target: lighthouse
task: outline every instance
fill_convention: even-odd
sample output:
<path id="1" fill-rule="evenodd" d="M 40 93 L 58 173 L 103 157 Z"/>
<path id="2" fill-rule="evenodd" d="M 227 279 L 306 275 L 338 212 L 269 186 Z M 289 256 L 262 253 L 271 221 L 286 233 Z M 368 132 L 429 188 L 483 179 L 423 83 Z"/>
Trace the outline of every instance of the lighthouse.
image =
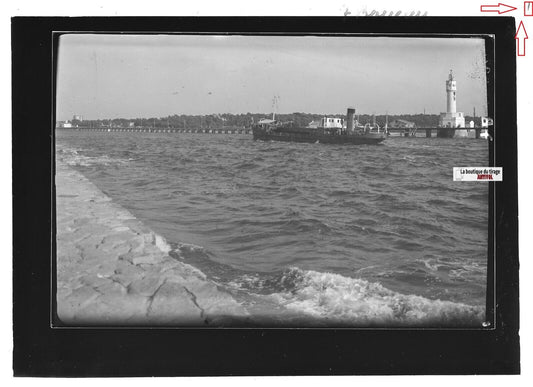
<path id="1" fill-rule="evenodd" d="M 440 120 L 439 125 L 440 127 L 463 128 L 465 127 L 465 120 L 464 116 L 462 112 L 457 112 L 457 86 L 455 78 L 451 69 L 448 78 L 446 81 L 447 107 L 446 112 L 440 114 Z"/>
<path id="2" fill-rule="evenodd" d="M 454 79 L 452 71 L 450 70 L 449 78 L 446 82 L 447 102 L 447 113 L 456 113 L 456 92 L 457 88 L 455 79 Z"/>

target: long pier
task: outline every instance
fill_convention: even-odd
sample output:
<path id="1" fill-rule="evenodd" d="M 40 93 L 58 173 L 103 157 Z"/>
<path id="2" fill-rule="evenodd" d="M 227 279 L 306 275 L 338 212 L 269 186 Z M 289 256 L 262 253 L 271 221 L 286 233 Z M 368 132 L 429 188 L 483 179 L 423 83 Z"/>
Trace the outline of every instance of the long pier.
<path id="1" fill-rule="evenodd" d="M 429 138 L 433 137 L 444 138 L 453 138 L 457 130 L 466 131 L 467 137 L 477 139 L 481 138 L 481 133 L 483 130 L 487 130 L 487 128 L 481 128 L 477 127 L 471 128 L 432 127 L 421 128 L 416 127 L 411 128 L 388 128 L 388 133 L 395 136 L 408 137 L 422 137 Z"/>
<path id="2" fill-rule="evenodd" d="M 98 127 L 94 128 L 90 127 L 85 127 L 61 128 L 60 129 L 82 131 L 107 132 L 121 132 L 144 133 L 190 133 L 213 134 L 252 134 L 252 130 L 245 128 L 240 129 L 238 128 L 228 128 L 206 129 L 200 128 L 190 129 L 166 128 L 144 127 L 125 128 L 123 127 Z"/>
<path id="3" fill-rule="evenodd" d="M 185 128 L 166 128 L 144 127 L 133 127 L 128 128 L 122 127 L 85 127 L 63 128 L 59 127 L 58 129 L 81 131 L 106 132 L 119 132 L 142 133 L 186 133 L 209 134 L 252 134 L 252 129 L 248 128 L 217 128 L 213 129 L 199 128 L 183 129 Z M 438 127 L 424 128 L 418 128 L 388 128 L 389 135 L 396 137 L 419 137 L 429 138 L 433 137 L 442 138 L 453 138 L 456 130 L 464 130 L 468 132 L 466 137 L 480 139 L 482 130 L 487 130 L 487 128 L 442 128 Z"/>

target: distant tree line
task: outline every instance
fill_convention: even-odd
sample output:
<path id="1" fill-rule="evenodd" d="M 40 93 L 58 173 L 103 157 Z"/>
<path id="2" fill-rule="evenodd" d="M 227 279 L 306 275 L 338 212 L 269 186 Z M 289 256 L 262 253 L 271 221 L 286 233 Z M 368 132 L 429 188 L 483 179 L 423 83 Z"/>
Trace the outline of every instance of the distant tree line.
<path id="1" fill-rule="evenodd" d="M 88 120 L 81 121 L 73 120 L 71 121 L 74 126 L 87 127 L 142 127 L 187 129 L 198 128 L 248 128 L 254 123 L 264 118 L 272 118 L 272 114 L 257 113 L 235 114 L 223 113 L 225 114 L 197 115 L 175 115 L 164 117 L 137 118 L 131 119 L 120 118 L 110 119 Z M 316 114 L 295 112 L 290 114 L 276 114 L 275 118 L 281 121 L 292 121 L 295 126 L 304 127 L 313 121 L 319 121 L 323 116 L 334 117 L 345 117 L 345 114 Z M 401 119 L 414 122 L 417 127 L 434 127 L 438 126 L 439 120 L 439 115 L 435 114 L 401 114 L 399 115 L 388 115 L 388 121 L 389 123 L 396 119 Z M 372 123 L 375 116 L 368 114 L 361 114 L 356 116 L 361 124 Z M 384 126 L 386 121 L 386 115 L 376 115 L 375 120 L 378 125 Z M 475 118 L 466 115 L 465 120 L 467 124 Z M 480 117 L 476 117 L 475 122 L 476 126 L 480 126 Z"/>

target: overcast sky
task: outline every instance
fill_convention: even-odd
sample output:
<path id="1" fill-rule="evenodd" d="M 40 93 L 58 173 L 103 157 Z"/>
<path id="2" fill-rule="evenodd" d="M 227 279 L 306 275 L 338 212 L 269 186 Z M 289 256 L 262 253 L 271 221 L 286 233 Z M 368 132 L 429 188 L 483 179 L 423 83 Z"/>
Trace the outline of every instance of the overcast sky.
<path id="1" fill-rule="evenodd" d="M 344 114 L 348 106 L 354 106 L 358 113 L 392 114 L 407 113 L 440 113 L 446 110 L 445 81 L 451 68 L 457 79 L 457 110 L 471 115 L 475 105 L 477 114 L 486 114 L 485 59 L 483 39 L 455 38 L 311 37 L 143 35 L 110 35 L 70 34 L 60 38 L 57 86 L 57 119 L 62 120 L 71 119 L 75 113 L 87 119 L 113 118 L 161 117 L 176 114 L 252 113 L 268 113 L 272 111 L 272 97 L 279 96 L 277 112 L 282 113 L 300 112 Z"/>

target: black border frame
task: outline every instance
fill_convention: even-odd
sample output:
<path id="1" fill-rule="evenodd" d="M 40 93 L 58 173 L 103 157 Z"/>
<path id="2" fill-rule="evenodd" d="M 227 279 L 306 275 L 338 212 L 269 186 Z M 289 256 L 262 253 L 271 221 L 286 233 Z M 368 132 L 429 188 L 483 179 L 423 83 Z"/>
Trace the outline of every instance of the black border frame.
<path id="1" fill-rule="evenodd" d="M 515 24 L 512 17 L 432 17 L 397 17 L 211 18 L 133 17 L 67 18 L 17 17 L 12 19 L 13 183 L 13 271 L 14 374 L 18 376 L 121 376 L 278 375 L 424 374 L 519 374 L 518 301 L 518 231 Z M 51 198 L 55 197 L 52 161 L 54 146 L 53 56 L 52 31 L 169 32 L 207 33 L 212 32 L 294 34 L 317 33 L 436 34 L 493 34 L 495 47 L 494 82 L 488 82 L 488 96 L 497 90 L 494 108 L 496 133 L 491 133 L 496 145 L 490 147 L 490 158 L 504 169 L 504 182 L 489 184 L 489 201 L 495 200 L 495 217 L 489 231 L 489 240 L 495 239 L 496 267 L 488 266 L 488 281 L 495 275 L 495 326 L 490 329 L 423 330 L 419 329 L 386 330 L 314 329 L 119 329 L 51 329 L 50 324 L 50 287 L 54 282 L 49 259 L 55 247 L 55 217 Z M 493 305 L 489 286 L 487 308 Z M 492 51 L 487 44 L 487 58 Z"/>

